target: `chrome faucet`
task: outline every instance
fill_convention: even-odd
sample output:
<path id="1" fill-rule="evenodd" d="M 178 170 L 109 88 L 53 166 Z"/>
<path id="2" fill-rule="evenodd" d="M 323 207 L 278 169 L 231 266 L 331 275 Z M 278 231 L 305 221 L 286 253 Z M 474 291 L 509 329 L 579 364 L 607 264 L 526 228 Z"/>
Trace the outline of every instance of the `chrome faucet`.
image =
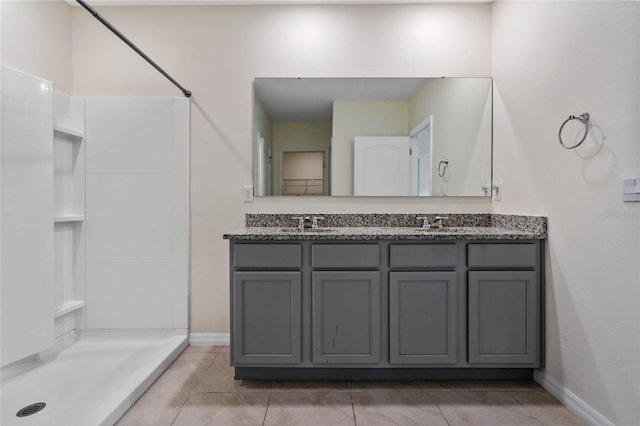
<path id="1" fill-rule="evenodd" d="M 312 229 L 318 229 L 318 220 L 324 220 L 325 218 L 321 216 L 313 216 L 312 219 Z"/>
<path id="2" fill-rule="evenodd" d="M 309 217 L 301 216 L 297 217 L 295 217 L 291 218 L 298 221 L 297 229 L 304 229 L 305 225 L 305 219 L 309 219 Z"/>
<path id="3" fill-rule="evenodd" d="M 422 216 L 424 217 L 417 217 L 418 220 L 423 220 L 422 228 L 427 229 L 429 229 L 431 226 L 430 222 L 427 216 Z"/>
<path id="4" fill-rule="evenodd" d="M 305 229 L 309 228 L 314 229 L 318 229 L 319 225 L 318 224 L 318 220 L 322 220 L 325 218 L 321 216 L 301 216 L 297 217 L 293 217 L 293 219 L 298 221 L 297 228 L 300 229 Z"/>
<path id="5" fill-rule="evenodd" d="M 449 218 L 446 216 L 437 216 L 436 215 L 435 220 L 438 221 L 438 228 L 444 228 L 445 226 L 444 221 Z"/>

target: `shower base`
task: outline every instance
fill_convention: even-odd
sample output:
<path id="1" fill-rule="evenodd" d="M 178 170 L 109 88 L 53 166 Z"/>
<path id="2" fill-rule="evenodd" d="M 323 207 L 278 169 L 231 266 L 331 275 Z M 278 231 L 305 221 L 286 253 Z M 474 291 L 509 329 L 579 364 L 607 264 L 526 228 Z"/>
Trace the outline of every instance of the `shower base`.
<path id="1" fill-rule="evenodd" d="M 187 330 L 171 331 L 132 332 L 124 331 L 82 331 L 74 343 L 57 353 L 46 355 L 46 360 L 26 360 L 18 365 L 3 369 L 3 376 L 0 392 L 1 407 L 0 422 L 3 426 L 18 425 L 37 425 L 60 426 L 79 425 L 113 425 L 178 356 L 188 345 Z M 45 402 L 47 407 L 35 414 L 25 417 L 17 417 L 16 413 L 29 404 Z"/>

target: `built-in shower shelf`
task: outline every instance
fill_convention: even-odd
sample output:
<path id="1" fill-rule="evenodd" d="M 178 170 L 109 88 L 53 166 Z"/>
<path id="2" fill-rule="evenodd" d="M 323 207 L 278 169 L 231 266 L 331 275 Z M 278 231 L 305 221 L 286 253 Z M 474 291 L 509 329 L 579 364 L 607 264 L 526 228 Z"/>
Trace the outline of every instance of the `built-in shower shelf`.
<path id="1" fill-rule="evenodd" d="M 82 140 L 84 137 L 84 133 L 79 131 L 60 126 L 55 126 L 54 129 L 54 135 L 69 138 L 75 140 Z"/>
<path id="2" fill-rule="evenodd" d="M 66 302 L 57 308 L 55 314 L 55 318 L 58 318 L 62 316 L 77 310 L 82 309 L 85 305 L 84 301 L 75 300 L 71 300 Z"/>
<path id="3" fill-rule="evenodd" d="M 62 216 L 58 216 L 54 217 L 54 221 L 55 223 L 74 222 L 80 222 L 84 221 L 84 215 L 60 215 Z"/>

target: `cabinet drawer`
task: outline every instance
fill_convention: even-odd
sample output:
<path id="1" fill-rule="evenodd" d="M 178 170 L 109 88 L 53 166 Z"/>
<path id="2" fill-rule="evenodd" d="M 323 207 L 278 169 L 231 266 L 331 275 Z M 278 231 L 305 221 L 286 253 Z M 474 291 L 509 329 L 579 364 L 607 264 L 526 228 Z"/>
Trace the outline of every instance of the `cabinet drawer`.
<path id="1" fill-rule="evenodd" d="M 457 246 L 454 244 L 422 244 L 418 245 L 390 245 L 390 267 L 443 267 L 452 268 L 457 266 Z"/>
<path id="2" fill-rule="evenodd" d="M 535 267 L 537 262 L 537 245 L 533 243 L 517 244 L 501 244 L 469 244 L 468 249 L 468 267 Z"/>
<path id="3" fill-rule="evenodd" d="M 380 263 L 379 244 L 319 244 L 312 246 L 312 267 L 353 268 L 378 268 Z"/>
<path id="4" fill-rule="evenodd" d="M 301 266 L 301 249 L 300 245 L 294 244 L 235 244 L 233 257 L 234 261 L 234 267 L 286 268 L 297 268 Z"/>

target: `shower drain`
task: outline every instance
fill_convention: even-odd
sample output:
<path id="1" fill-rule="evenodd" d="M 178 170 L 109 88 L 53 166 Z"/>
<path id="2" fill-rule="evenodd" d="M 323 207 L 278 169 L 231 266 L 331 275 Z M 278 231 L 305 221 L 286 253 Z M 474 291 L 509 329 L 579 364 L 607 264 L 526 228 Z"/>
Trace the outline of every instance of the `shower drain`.
<path id="1" fill-rule="evenodd" d="M 34 403 L 27 406 L 19 410 L 16 414 L 17 417 L 24 417 L 32 415 L 40 411 L 45 408 L 46 404 L 47 403 L 41 402 L 37 402 L 39 403 Z"/>

